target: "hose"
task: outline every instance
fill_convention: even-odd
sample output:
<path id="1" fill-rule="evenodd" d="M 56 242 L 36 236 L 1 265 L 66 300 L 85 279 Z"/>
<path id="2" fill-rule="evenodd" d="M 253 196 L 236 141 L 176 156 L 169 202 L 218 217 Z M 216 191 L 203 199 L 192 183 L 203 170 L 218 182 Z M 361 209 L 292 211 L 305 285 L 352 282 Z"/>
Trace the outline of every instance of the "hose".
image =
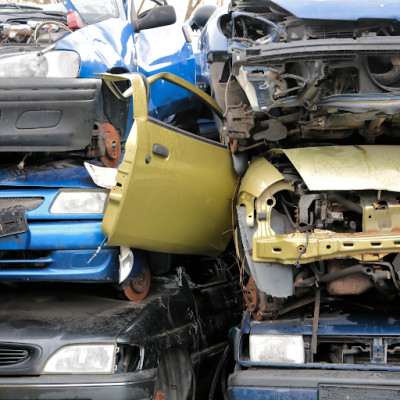
<path id="1" fill-rule="evenodd" d="M 348 210 L 353 211 L 357 213 L 362 214 L 363 210 L 361 206 L 361 205 L 358 204 L 347 199 L 343 196 L 337 193 L 329 192 L 328 191 L 327 198 L 330 201 L 335 201 L 339 203 Z"/>
<path id="2" fill-rule="evenodd" d="M 372 276 L 373 272 L 373 269 L 364 265 L 360 264 L 355 265 L 347 268 L 340 271 L 338 271 L 319 276 L 319 282 L 324 283 L 328 283 L 353 274 L 361 273 L 366 274 Z"/>

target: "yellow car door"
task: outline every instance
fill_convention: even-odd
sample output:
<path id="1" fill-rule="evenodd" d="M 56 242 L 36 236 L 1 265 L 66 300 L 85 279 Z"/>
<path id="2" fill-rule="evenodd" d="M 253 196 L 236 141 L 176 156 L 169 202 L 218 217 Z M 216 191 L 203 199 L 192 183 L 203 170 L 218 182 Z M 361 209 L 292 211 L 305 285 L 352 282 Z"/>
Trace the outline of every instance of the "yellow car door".
<path id="1" fill-rule="evenodd" d="M 128 246 L 153 251 L 181 254 L 218 255 L 225 249 L 232 236 L 233 222 L 232 200 L 237 180 L 230 153 L 224 145 L 176 128 L 148 116 L 147 107 L 146 85 L 162 79 L 192 91 L 216 113 L 221 115 L 221 111 L 212 98 L 191 84 L 169 73 L 162 73 L 149 78 L 147 83 L 140 74 L 115 75 L 105 74 L 103 78 L 109 87 L 116 93 L 113 81 L 130 80 L 131 88 L 122 96 L 127 97 L 132 93 L 134 104 L 134 124 L 127 140 L 124 158 L 118 169 L 116 186 L 112 187 L 101 230 L 108 238 L 108 245 Z"/>

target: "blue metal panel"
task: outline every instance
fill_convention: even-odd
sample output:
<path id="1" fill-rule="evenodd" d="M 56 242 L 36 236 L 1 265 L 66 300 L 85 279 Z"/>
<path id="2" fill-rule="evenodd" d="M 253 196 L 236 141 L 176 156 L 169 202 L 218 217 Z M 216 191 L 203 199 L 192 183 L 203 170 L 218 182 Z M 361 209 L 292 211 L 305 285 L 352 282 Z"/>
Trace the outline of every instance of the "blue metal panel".
<path id="1" fill-rule="evenodd" d="M 224 15 L 228 13 L 228 7 L 222 7 L 215 11 L 212 15 L 208 21 L 201 35 L 200 42 L 200 49 L 206 61 L 206 54 L 209 52 L 225 52 L 227 48 L 228 44 L 228 40 L 222 32 L 219 27 L 219 19 Z"/>
<path id="2" fill-rule="evenodd" d="M 377 314 L 373 313 L 358 315 L 334 313 L 336 314 L 322 315 L 320 316 L 318 328 L 318 335 L 323 336 L 400 336 L 400 317 L 395 315 L 388 316 L 383 314 Z M 284 319 L 272 321 L 253 322 L 250 327 L 250 334 L 289 334 L 312 335 L 312 318 L 303 319 L 300 318 L 296 319 Z"/>
<path id="3" fill-rule="evenodd" d="M 337 0 L 326 0 L 322 1 L 308 0 L 292 1 L 294 0 L 275 0 L 274 2 L 299 18 L 336 20 L 357 20 L 363 18 L 376 19 L 374 18 L 395 19 L 400 20 L 400 9 L 398 0 L 366 0 L 361 2 L 357 1 Z"/>
<path id="4" fill-rule="evenodd" d="M 90 176 L 84 167 L 61 168 L 53 169 L 39 170 L 29 173 L 16 167 L 8 167 L 0 168 L 0 186 L 46 187 L 80 188 L 98 188 L 94 183 Z"/>
<path id="5" fill-rule="evenodd" d="M 37 258 L 5 259 L 0 260 L 0 281 L 51 281 L 86 282 L 90 281 L 97 282 L 119 282 L 119 248 L 111 248 L 109 249 L 103 249 L 96 254 L 96 249 L 88 250 L 59 250 L 51 252 L 47 255 Z M 146 262 L 146 256 L 144 252 L 140 251 L 134 251 L 134 266 L 128 278 L 129 279 L 136 278 L 141 272 Z"/>
<path id="6" fill-rule="evenodd" d="M 46 256 L 35 259 L 23 259 L 1 260 L 0 280 L 5 281 L 84 281 L 109 282 L 118 282 L 119 276 L 119 261 L 118 257 L 119 253 L 118 249 L 106 249 L 102 250 L 94 257 L 96 250 L 80 250 L 55 251 Z M 24 263 L 24 268 L 18 267 Z"/>
<path id="7" fill-rule="evenodd" d="M 188 81 L 195 85 L 195 71 L 196 67 L 192 44 L 186 42 L 182 28 L 182 23 L 177 22 L 173 25 L 145 30 L 141 31 L 138 35 L 136 40 L 137 52 L 137 62 L 139 67 L 139 71 L 146 76 L 150 76 L 162 72 L 169 72 Z M 152 94 L 149 109 L 153 116 L 160 118 L 190 108 L 191 102 L 187 100 L 193 97 L 189 92 L 163 80 L 159 80 L 151 86 L 151 92 Z M 169 40 L 163 40 L 166 36 Z"/>
<path id="8" fill-rule="evenodd" d="M 134 67 L 135 49 L 133 36 L 134 34 L 132 26 L 127 20 L 120 18 L 112 18 L 73 32 L 64 39 L 57 43 L 56 50 L 69 50 L 77 52 L 81 59 L 81 69 L 79 75 L 80 78 L 90 77 L 93 78 L 95 73 L 103 73 L 114 67 L 120 67 L 124 68 L 128 71 L 135 71 L 137 67 Z"/>
<path id="9" fill-rule="evenodd" d="M 144 30 L 135 36 L 132 25 L 128 20 L 121 18 L 112 18 L 73 32 L 64 39 L 58 42 L 56 46 L 56 50 L 69 50 L 77 52 L 81 59 L 80 78 L 95 77 L 94 73 L 103 73 L 117 67 L 130 72 L 140 72 L 149 77 L 159 72 L 170 72 L 194 84 L 195 80 L 195 60 L 192 45 L 186 42 L 182 29 L 182 22 L 167 26 Z M 191 103 L 187 100 L 193 98 L 190 93 L 169 83 L 158 81 L 152 87 L 152 95 L 149 110 L 153 115 L 161 118 L 189 108 Z"/>
<path id="10" fill-rule="evenodd" d="M 318 389 L 285 389 L 263 388 L 239 387 L 229 387 L 228 390 L 228 398 L 231 400 L 299 400 L 318 400 Z"/>
<path id="11" fill-rule="evenodd" d="M 71 250 L 86 249 L 96 249 L 102 244 L 105 237 L 101 232 L 101 221 L 78 221 L 68 222 L 64 221 L 54 222 L 32 222 L 28 224 L 28 232 L 21 234 L 4 237 L 0 239 L 0 250 L 56 250 L 67 249 Z"/>

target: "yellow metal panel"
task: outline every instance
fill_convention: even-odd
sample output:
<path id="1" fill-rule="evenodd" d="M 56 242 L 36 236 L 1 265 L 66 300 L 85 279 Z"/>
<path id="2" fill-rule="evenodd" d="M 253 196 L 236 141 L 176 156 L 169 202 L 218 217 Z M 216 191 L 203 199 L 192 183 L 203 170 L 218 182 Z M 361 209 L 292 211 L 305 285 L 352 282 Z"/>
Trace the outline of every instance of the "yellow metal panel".
<path id="1" fill-rule="evenodd" d="M 153 251 L 186 254 L 219 255 L 226 247 L 232 236 L 232 213 L 231 204 L 237 178 L 233 168 L 230 152 L 221 145 L 200 138 L 182 131 L 174 130 L 166 124 L 147 119 L 147 110 L 143 111 L 143 98 L 145 98 L 145 86 L 139 82 L 142 78 L 132 76 L 132 83 L 134 96 L 135 122 L 126 144 L 126 152 L 117 174 L 117 185 L 112 188 L 102 226 L 103 233 L 109 238 L 108 245 L 121 245 Z M 155 144 L 163 146 L 170 153 L 166 157 L 152 152 Z"/>
<path id="2" fill-rule="evenodd" d="M 370 189 L 377 190 L 400 191 L 400 146 L 388 146 L 371 145 L 367 146 L 331 146 L 291 149 L 283 150 L 298 171 L 309 189 L 321 191 L 328 190 L 365 190 Z"/>
<path id="3" fill-rule="evenodd" d="M 284 264 L 293 264 L 297 261 L 302 250 L 307 245 L 305 253 L 301 255 L 299 262 L 302 264 L 321 260 L 348 256 L 366 261 L 377 261 L 387 254 L 400 252 L 400 234 L 396 232 L 391 232 L 383 234 L 379 233 L 363 233 L 346 234 L 316 229 L 313 233 L 308 234 L 308 240 L 306 233 L 295 233 L 283 235 L 273 235 L 253 239 L 253 260 L 263 262 L 278 262 Z"/>
<path id="4" fill-rule="evenodd" d="M 240 188 L 239 193 L 245 192 L 250 194 L 255 197 L 260 196 L 263 191 L 270 186 L 275 183 L 279 181 L 284 179 L 283 175 L 272 165 L 268 161 L 262 157 L 260 157 L 251 162 L 242 180 Z"/>

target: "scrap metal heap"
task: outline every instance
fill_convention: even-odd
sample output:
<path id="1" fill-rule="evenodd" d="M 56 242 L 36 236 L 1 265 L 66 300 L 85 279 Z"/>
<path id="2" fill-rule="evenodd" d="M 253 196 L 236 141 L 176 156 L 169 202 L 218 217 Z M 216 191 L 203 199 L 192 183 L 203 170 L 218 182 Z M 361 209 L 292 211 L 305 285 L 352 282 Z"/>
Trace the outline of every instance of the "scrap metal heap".
<path id="1" fill-rule="evenodd" d="M 215 31 L 208 25 L 203 35 L 202 47 L 207 50 L 211 86 L 218 103 L 225 112 L 226 119 L 223 131 L 232 153 L 237 171 L 244 174 L 237 203 L 238 227 L 236 235 L 237 252 L 247 273 L 243 282 L 246 305 L 256 319 L 270 318 L 315 300 L 316 292 L 322 292 L 322 299 L 363 294 L 374 289 L 377 297 L 389 300 L 400 293 L 400 189 L 399 180 L 400 94 L 400 23 L 398 19 L 384 17 L 378 14 L 373 18 L 358 13 L 358 19 L 347 20 L 341 15 L 322 15 L 323 11 L 305 11 L 284 1 L 243 1 L 232 1 L 228 11 L 214 16 Z M 216 37 L 221 44 L 225 39 L 227 51 L 223 54 L 218 47 Z"/>

